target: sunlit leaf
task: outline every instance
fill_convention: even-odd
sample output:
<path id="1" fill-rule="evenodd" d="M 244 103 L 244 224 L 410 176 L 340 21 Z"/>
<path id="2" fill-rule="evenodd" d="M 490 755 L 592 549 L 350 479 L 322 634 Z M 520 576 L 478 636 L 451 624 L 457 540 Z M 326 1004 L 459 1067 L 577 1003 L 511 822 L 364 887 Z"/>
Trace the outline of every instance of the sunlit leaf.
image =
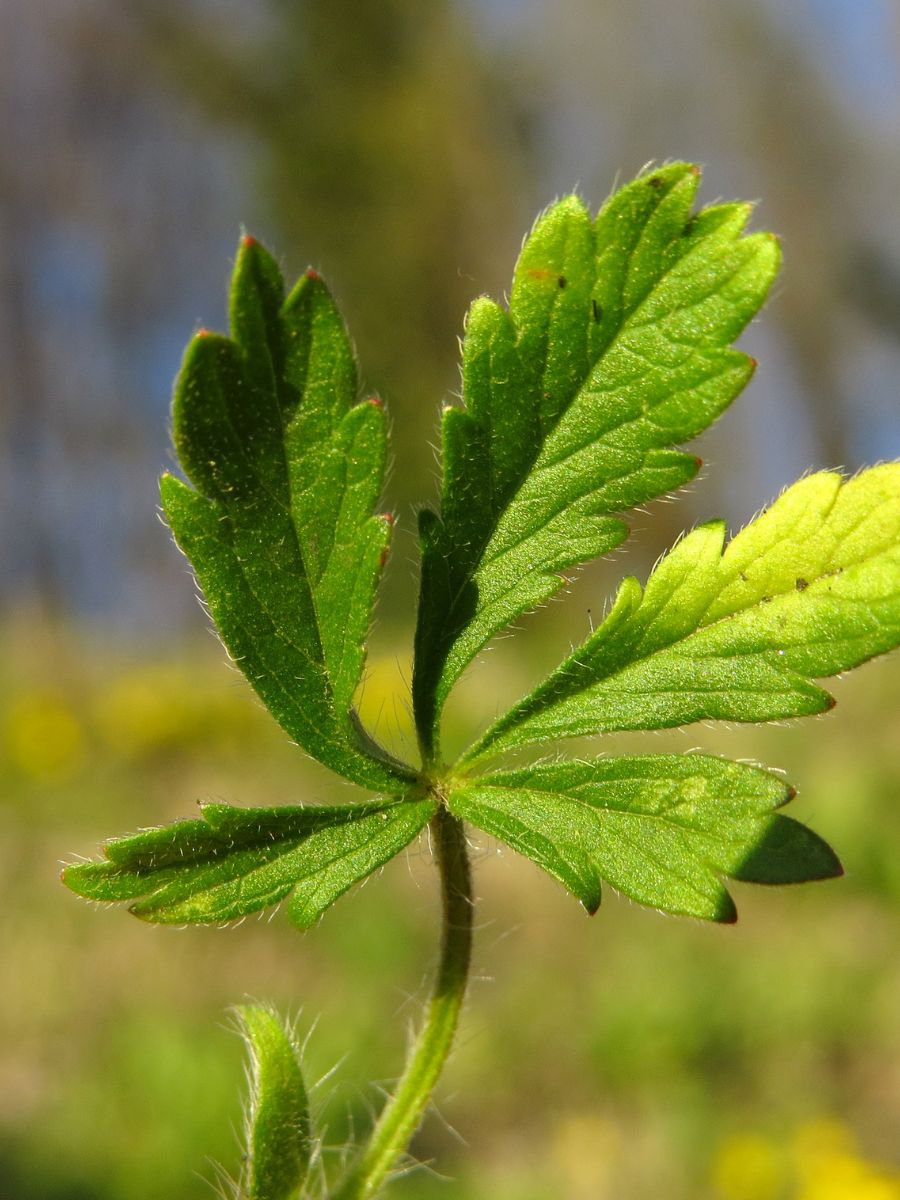
<path id="1" fill-rule="evenodd" d="M 823 472 L 799 481 L 726 546 L 723 523 L 704 524 L 685 537 L 655 569 L 643 591 L 635 579 L 626 580 L 608 617 L 538 688 L 493 725 L 467 757 L 469 761 L 510 748 L 547 739 L 614 731 L 664 728 L 707 719 L 759 721 L 819 713 L 833 707 L 833 697 L 815 681 L 851 668 L 900 644 L 900 464 L 884 464 L 844 482 L 838 474 Z"/>
<path id="2" fill-rule="evenodd" d="M 561 587 L 559 572 L 613 549 L 628 533 L 618 513 L 682 485 L 695 475 L 700 460 L 673 448 L 703 431 L 735 397 L 752 374 L 753 362 L 730 345 L 761 306 L 777 269 L 779 249 L 770 234 L 742 235 L 751 209 L 745 204 L 723 204 L 691 214 L 700 174 L 695 167 L 678 162 L 645 175 L 612 196 L 594 221 L 576 196 L 559 201 L 539 219 L 520 256 L 507 310 L 484 298 L 475 302 L 468 318 L 463 349 L 463 407 L 446 410 L 443 423 L 443 486 L 440 515 L 425 510 L 420 521 L 423 561 L 413 692 L 420 734 L 429 746 L 447 693 L 464 668 L 492 636 Z"/>
<path id="3" fill-rule="evenodd" d="M 727 922 L 736 920 L 736 909 L 720 877 L 759 883 L 791 883 L 840 875 L 840 863 L 827 845 L 806 827 L 774 811 L 789 801 L 794 793 L 781 778 L 758 768 L 698 754 L 608 758 L 543 764 L 518 770 L 492 773 L 464 782 L 450 792 L 450 810 L 498 838 L 537 863 L 566 886 L 592 914 L 600 905 L 602 880 L 633 900 L 665 911 Z"/>

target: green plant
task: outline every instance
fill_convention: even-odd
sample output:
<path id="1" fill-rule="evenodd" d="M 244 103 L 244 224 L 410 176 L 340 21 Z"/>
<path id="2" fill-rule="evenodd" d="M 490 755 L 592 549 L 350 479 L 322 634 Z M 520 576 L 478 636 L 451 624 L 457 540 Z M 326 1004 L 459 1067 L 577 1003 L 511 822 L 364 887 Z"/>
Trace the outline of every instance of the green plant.
<path id="1" fill-rule="evenodd" d="M 773 885 L 839 875 L 836 855 L 817 835 L 779 811 L 794 792 L 781 778 L 761 768 L 697 753 L 545 760 L 509 768 L 488 768 L 491 758 L 567 737 L 664 728 L 703 720 L 762 721 L 825 712 L 834 700 L 816 681 L 845 670 L 900 643 L 900 463 L 874 467 L 847 481 L 828 471 L 801 480 L 727 545 L 721 522 L 698 526 L 658 563 L 644 587 L 626 578 L 603 622 L 551 675 L 496 722 L 454 763 L 445 763 L 440 746 L 441 710 L 454 683 L 491 638 L 560 589 L 566 571 L 619 545 L 629 532 L 618 513 L 678 488 L 696 476 L 700 460 L 673 447 L 701 433 L 731 402 L 753 374 L 754 362 L 730 345 L 761 306 L 778 267 L 779 245 L 769 234 L 744 235 L 749 206 L 725 203 L 693 213 L 699 171 L 677 162 L 642 176 L 612 196 L 593 221 L 578 198 L 563 199 L 540 218 L 521 252 L 507 310 L 482 297 L 470 309 L 463 346 L 463 405 L 444 410 L 441 513 L 421 513 L 422 570 L 412 692 L 422 763 L 399 762 L 363 728 L 354 710 L 377 585 L 391 536 L 392 518 L 375 514 L 386 455 L 386 416 L 378 399 L 359 401 L 353 352 L 335 305 L 317 274 L 309 271 L 286 300 L 276 263 L 252 237 L 241 242 L 231 294 L 231 338 L 200 331 L 188 348 L 174 400 L 174 439 L 189 484 L 166 474 L 161 486 L 165 516 L 193 566 L 224 644 L 270 711 L 307 753 L 381 798 L 352 805 L 246 809 L 208 803 L 199 818 L 107 842 L 104 861 L 69 866 L 63 876 L 72 890 L 97 901 L 127 901 L 133 914 L 160 923 L 225 922 L 286 899 L 289 919 L 305 930 L 342 894 L 429 828 L 444 899 L 441 961 L 420 1036 L 367 1141 L 334 1183 L 309 1169 L 315 1141 L 291 1035 L 267 1009 L 241 1010 L 255 1081 L 241 1194 L 259 1200 L 325 1193 L 337 1200 L 377 1195 L 418 1126 L 451 1045 L 466 985 L 472 934 L 472 894 L 464 822 L 471 822 L 540 864 L 594 913 L 605 881 L 637 902 L 669 912 L 729 923 L 737 914 L 722 877 Z"/>

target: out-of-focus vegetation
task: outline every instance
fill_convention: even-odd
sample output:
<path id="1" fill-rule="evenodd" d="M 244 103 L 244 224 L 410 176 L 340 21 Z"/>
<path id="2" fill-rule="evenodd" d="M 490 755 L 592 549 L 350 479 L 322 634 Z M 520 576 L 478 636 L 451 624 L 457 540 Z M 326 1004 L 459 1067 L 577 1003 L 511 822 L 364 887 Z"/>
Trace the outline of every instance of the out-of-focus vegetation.
<path id="1" fill-rule="evenodd" d="M 480 914 L 474 983 L 460 1040 L 432 1115 L 414 1145 L 420 1158 L 440 1160 L 453 1186 L 420 1171 L 395 1186 L 398 1199 L 451 1195 L 468 1200 L 651 1200 L 661 1189 L 678 1200 L 887 1200 L 900 1195 L 896 1131 L 900 1124 L 900 810 L 897 805 L 900 689 L 895 663 L 881 660 L 838 685 L 839 709 L 827 718 L 783 728 L 696 730 L 653 737 L 656 748 L 701 747 L 782 767 L 801 790 L 795 808 L 838 847 L 848 872 L 842 881 L 793 889 L 739 888 L 740 923 L 724 929 L 655 916 L 611 896 L 593 920 L 538 870 L 480 839 L 476 859 Z M 18 625 L 5 630 L 0 748 L 5 986 L 0 999 L 4 1043 L 0 1065 L 0 1196 L 33 1200 L 152 1200 L 206 1195 L 214 1161 L 235 1170 L 242 1064 L 226 1008 L 250 994 L 299 1016 L 311 1080 L 339 1069 L 313 1092 L 337 1146 L 378 1100 L 361 1082 L 399 1069 L 407 1026 L 416 1019 L 434 952 L 435 887 L 426 847 L 418 846 L 348 897 L 306 936 L 278 916 L 221 931 L 144 927 L 120 910 L 93 910 L 56 886 L 52 863 L 62 855 L 93 854 L 99 837 L 190 814 L 192 800 L 207 796 L 247 805 L 350 798 L 350 793 L 290 746 L 209 642 L 186 643 L 154 658 L 65 629 Z M 519 646 L 515 659 L 502 648 L 475 672 L 455 708 L 459 739 L 493 709 L 493 692 L 515 691 L 530 671 Z M 402 703 L 403 650 L 372 662 L 363 707 L 387 738 L 403 741 L 409 721 Z"/>
<path id="2" fill-rule="evenodd" d="M 688 0 L 675 6 L 662 0 L 447 0 L 350 3 L 342 0 L 78 0 L 5 0 L 0 12 L 0 350 L 0 533 L 5 563 L 0 579 L 0 605 L 29 605 L 156 632 L 197 623 L 180 564 L 155 525 L 156 478 L 168 461 L 166 418 L 170 386 L 191 329 L 224 325 L 225 281 L 242 222 L 278 251 L 291 278 L 311 263 L 325 274 L 349 319 L 368 386 L 382 390 L 393 418 L 395 461 L 387 502 L 398 506 L 401 564 L 411 548 L 412 505 L 434 497 L 433 431 L 439 406 L 458 386 L 455 346 L 467 304 L 479 292 L 502 295 L 527 224 L 553 197 L 578 186 L 593 206 L 649 160 L 677 157 L 705 163 L 705 197 L 760 196 L 760 226 L 778 231 L 785 247 L 785 282 L 745 344 L 763 363 L 750 394 L 704 442 L 700 452 L 717 467 L 700 499 L 682 505 L 691 520 L 717 513 L 739 522 L 809 467 L 857 466 L 900 453 L 895 381 L 900 367 L 900 39 L 896 6 L 876 0 Z M 645 548 L 650 563 L 683 523 L 663 509 Z M 395 571 L 384 616 L 406 622 L 407 571 Z"/>
<path id="3" fill-rule="evenodd" d="M 0 7 L 0 835 L 4 985 L 0 991 L 0 1199 L 13 1200 L 179 1200 L 209 1194 L 204 1156 L 233 1165 L 242 1065 L 225 1010 L 249 993 L 318 1024 L 306 1050 L 312 1078 L 340 1069 L 316 1091 L 337 1145 L 375 1101 L 359 1082 L 399 1070 L 406 1024 L 416 1019 L 434 952 L 435 895 L 426 848 L 412 849 L 302 938 L 277 918 L 224 931 L 147 929 L 120 912 L 96 912 L 59 888 L 52 865 L 67 854 L 93 854 L 98 838 L 187 815 L 199 796 L 250 805 L 350 798 L 351 792 L 302 759 L 257 708 L 200 625 L 184 566 L 155 517 L 171 381 L 192 327 L 224 325 L 225 281 L 241 221 L 281 251 L 289 276 L 311 262 L 323 269 L 349 317 L 368 384 L 384 391 L 394 423 L 396 461 L 389 495 L 410 548 L 414 499 L 434 496 L 433 429 L 440 403 L 458 386 L 454 342 L 470 297 L 503 293 L 521 235 L 539 207 L 577 183 L 593 205 L 648 160 L 677 155 L 706 163 L 707 194 L 762 196 L 761 224 L 782 234 L 787 262 L 780 290 L 744 343 L 763 363 L 752 388 L 698 450 L 715 468 L 692 495 L 647 519 L 630 564 L 647 563 L 697 516 L 741 520 L 807 467 L 856 465 L 900 454 L 896 382 L 900 365 L 900 30 L 895 5 L 854 0 L 598 0 L 346 3 L 341 0 L 52 0 L 6 0 Z M 480 843 L 478 967 L 461 1042 L 416 1150 L 457 1180 L 449 1186 L 421 1171 L 397 1185 L 396 1196 L 503 1200 L 892 1200 L 900 1194 L 900 809 L 897 804 L 900 685 L 896 662 L 883 662 L 841 684 L 836 714 L 792 729 L 700 731 L 653 737 L 659 749 L 699 747 L 783 767 L 801 788 L 798 811 L 837 846 L 849 870 L 845 880 L 795 891 L 740 890 L 741 924 L 725 931 L 656 917 L 610 898 L 592 922 L 538 870 Z M 573 603 L 541 614 L 528 653 L 494 650 L 454 704 L 459 742 L 579 636 L 621 572 L 619 561 L 589 573 Z M 410 736 L 403 700 L 413 575 L 399 542 L 364 703 L 387 736 Z"/>

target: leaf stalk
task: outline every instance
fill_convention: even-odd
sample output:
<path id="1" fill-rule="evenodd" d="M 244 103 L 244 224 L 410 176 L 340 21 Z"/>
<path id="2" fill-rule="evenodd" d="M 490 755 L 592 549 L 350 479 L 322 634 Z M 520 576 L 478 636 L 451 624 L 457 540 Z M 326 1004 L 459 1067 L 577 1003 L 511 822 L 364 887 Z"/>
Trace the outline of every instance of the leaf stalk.
<path id="1" fill-rule="evenodd" d="M 473 923 L 473 895 L 470 863 L 462 821 L 451 815 L 442 804 L 430 823 L 435 858 L 440 873 L 442 904 L 442 931 L 440 961 L 424 1024 L 410 1050 L 406 1065 L 394 1093 L 385 1106 L 360 1157 L 335 1192 L 332 1200 L 372 1200 L 400 1158 L 423 1118 L 434 1087 L 447 1060 L 453 1042 L 466 989 L 470 966 Z"/>

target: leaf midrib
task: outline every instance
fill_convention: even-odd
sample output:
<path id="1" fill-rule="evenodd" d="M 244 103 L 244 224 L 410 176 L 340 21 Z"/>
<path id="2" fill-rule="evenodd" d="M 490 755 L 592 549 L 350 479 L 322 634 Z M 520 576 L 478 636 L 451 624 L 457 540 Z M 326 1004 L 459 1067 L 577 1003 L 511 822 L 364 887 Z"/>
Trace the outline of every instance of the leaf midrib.
<path id="1" fill-rule="evenodd" d="M 693 876 L 683 874 L 679 864 L 660 858 L 655 850 L 639 839 L 635 840 L 634 834 L 626 825 L 624 829 L 618 830 L 617 835 L 627 842 L 631 850 L 636 856 L 650 861 L 664 878 L 676 874 L 680 882 L 693 894 L 703 899 L 708 899 L 708 894 L 695 887 Z M 624 895 L 631 896 L 623 888 L 610 882 L 591 856 L 578 841 L 565 838 L 551 840 L 544 838 L 551 847 L 561 844 L 577 854 L 585 856 L 595 874 L 588 882 L 595 884 L 598 880 Z M 617 812 L 626 817 L 645 818 L 645 814 L 636 814 L 627 810 L 599 809 L 578 797 L 570 796 L 566 793 L 547 792 L 543 795 L 561 796 L 589 809 L 595 817 L 606 811 Z M 681 833 L 690 832 L 715 842 L 716 838 L 705 833 L 660 818 L 660 822 Z M 703 864 L 717 880 L 719 874 L 728 875 L 700 853 L 693 857 Z M 506 814 L 503 809 L 478 801 L 502 819 Z M 733 842 L 723 837 L 721 843 L 726 847 L 742 845 L 740 839 Z M 527 823 L 526 828 L 540 836 L 540 830 Z M 584 880 L 583 875 L 573 869 L 573 874 Z"/>
<path id="2" fill-rule="evenodd" d="M 240 896 L 246 891 L 248 882 L 299 849 L 313 837 L 335 827 L 324 826 L 303 836 L 287 835 L 270 839 L 264 843 L 237 845 L 224 848 L 221 855 L 205 855 L 186 864 L 188 868 L 213 866 L 234 853 L 256 853 L 268 851 L 272 854 L 268 859 L 231 878 L 211 882 L 183 899 L 164 906 L 174 908 L 191 901 L 197 896 L 208 895 L 220 888 L 234 884 Z M 291 876 L 293 880 L 288 890 L 282 893 L 280 900 L 290 897 L 299 884 L 330 868 L 366 848 L 364 843 L 339 852 L 306 872 Z M 177 879 L 178 863 L 171 863 L 155 870 L 173 872 L 172 878 L 161 881 L 159 886 L 138 897 L 135 903 L 152 902 L 152 898 Z M 377 815 L 380 809 L 361 815 L 360 820 Z M 396 808 L 407 802 L 399 798 L 395 804 L 386 806 Z M 254 892 L 251 897 L 254 903 L 262 893 Z M 268 894 L 274 895 L 279 889 L 275 886 Z M 155 872 L 152 868 L 145 873 L 151 877 Z M 396 824 L 396 819 L 389 819 L 387 824 Z M 268 901 L 261 906 L 266 907 L 276 901 Z M 343 824 L 352 824 L 351 820 Z M 128 868 L 122 868 L 128 874 Z"/>
<path id="3" fill-rule="evenodd" d="M 607 803 L 597 804 L 575 793 L 554 789 L 542 788 L 527 784 L 522 784 L 520 789 L 544 796 L 565 799 L 594 814 L 601 816 L 605 813 L 617 814 L 637 820 L 648 820 L 665 825 L 677 831 L 687 831 L 702 837 L 706 837 L 713 841 L 720 840 L 727 845 L 738 845 L 740 838 L 731 839 L 711 833 L 699 826 L 687 821 L 675 819 L 669 815 L 672 808 L 689 801 L 683 800 L 674 805 L 670 805 L 668 811 L 654 813 Z M 472 780 L 476 785 L 480 782 L 485 786 L 506 788 L 510 785 L 492 783 L 489 776 L 481 780 Z M 765 820 L 771 813 L 753 815 L 755 820 Z M 577 842 L 566 843 L 577 848 Z M 710 802 L 708 796 L 705 801 Z"/>
<path id="4" fill-rule="evenodd" d="M 593 358 L 589 357 L 585 381 L 573 394 L 566 405 L 547 428 L 541 420 L 541 448 L 527 469 L 522 473 L 517 487 L 503 507 L 494 513 L 490 530 L 483 539 L 474 563 L 464 573 L 455 594 L 448 605 L 444 628 L 452 631 L 457 628 L 452 618 L 467 588 L 481 572 L 490 569 L 506 554 L 536 535 L 543 526 L 518 535 L 515 541 L 491 556 L 486 555 L 501 523 L 514 506 L 525 482 L 534 474 L 566 460 L 571 454 L 563 455 L 561 459 L 540 465 L 540 457 L 551 434 L 572 406 L 587 390 L 588 382 L 593 376 L 600 362 L 608 356 L 618 344 L 623 335 L 634 327 L 641 327 L 640 322 L 635 323 L 640 312 L 671 273 L 697 255 L 704 247 L 704 240 L 700 239 L 660 272 L 643 296 L 629 308 L 625 303 L 624 297 L 628 275 L 639 247 L 647 236 L 650 222 L 646 221 L 642 226 L 638 239 L 629 250 L 622 276 L 623 309 L 628 314 L 608 342 Z M 649 411 L 638 416 L 615 423 L 598 436 L 605 437 L 641 420 L 648 420 Z M 596 287 L 599 250 L 596 244 L 597 217 L 590 223 L 595 241 L 593 259 L 594 277 L 590 292 Z M 553 520 L 591 492 L 584 492 L 573 500 L 565 500 L 549 519 Z M 540 376 L 541 396 L 545 393 L 549 364 L 545 346 L 543 369 Z M 599 440 L 596 434 L 570 454 L 577 453 Z M 725 281 L 725 285 L 747 265 L 743 259 Z M 567 230 L 564 254 L 568 252 L 573 235 L 572 230 Z M 523 331 L 518 326 L 515 350 L 518 355 Z M 714 289 L 684 309 L 701 303 L 719 289 Z M 635 472 L 631 470 L 610 477 L 607 482 L 612 482 Z M 562 298 L 564 292 L 560 289 L 553 301 L 554 313 Z M 699 380 L 699 387 L 716 377 L 714 373 Z M 704 355 L 705 349 L 690 346 L 691 350 Z M 585 325 L 589 333 L 592 326 L 588 317 Z M 658 324 L 670 314 L 655 319 Z M 511 589 L 504 590 L 503 595 L 507 595 Z M 659 365 L 651 363 L 655 370 Z"/>
<path id="5" fill-rule="evenodd" d="M 315 668 L 325 693 L 323 698 L 332 717 L 332 735 L 326 737 L 328 743 L 344 751 L 348 750 L 368 760 L 370 756 L 362 754 L 340 728 L 329 670 L 325 657 L 318 589 L 313 581 L 304 551 L 303 540 L 297 526 L 287 435 L 292 421 L 301 404 L 308 380 L 311 351 L 307 354 L 304 369 L 304 388 L 293 413 L 290 405 L 284 403 L 282 394 L 286 386 L 283 377 L 283 364 L 277 363 L 271 347 L 270 338 L 264 338 L 264 351 L 268 358 L 273 381 L 273 399 L 278 413 L 280 429 L 279 447 L 287 504 L 271 490 L 246 452 L 227 406 L 223 405 L 224 416 L 243 460 L 249 469 L 258 487 L 288 519 L 315 616 L 315 640 L 319 653 L 317 658 L 310 656 L 306 647 L 298 644 L 290 633 L 283 630 L 271 612 L 266 598 L 252 584 L 243 559 L 236 549 L 233 528 L 229 528 L 229 539 L 234 557 L 248 590 L 265 616 L 275 636 L 289 645 Z M 320 738 L 322 732 L 319 726 L 308 718 L 292 693 L 270 667 L 267 678 L 275 681 L 280 691 L 307 728 Z M 241 620 L 238 624 L 257 651 L 261 660 L 267 661 L 258 643 Z M 336 539 L 332 538 L 320 579 L 325 575 L 333 557 Z M 232 527 L 234 523 L 227 500 L 220 503 Z M 249 386 L 243 367 L 243 349 L 241 355 L 242 381 L 245 387 Z M 281 325 L 284 320 L 284 303 L 275 318 Z M 346 484 L 346 463 L 341 463 L 341 470 Z M 332 428 L 326 453 L 330 450 L 334 432 Z"/>
<path id="6" fill-rule="evenodd" d="M 504 556 L 539 534 L 543 526 L 589 495 L 593 489 L 582 492 L 575 498 L 566 498 L 542 525 L 518 533 L 512 543 L 502 545 L 494 555 L 489 555 L 491 542 L 496 536 L 501 522 L 515 505 L 525 483 L 546 471 L 559 466 L 603 439 L 641 422 L 648 422 L 663 430 L 653 419 L 653 410 L 672 399 L 668 394 L 636 416 L 623 417 L 557 457 L 541 462 L 548 438 L 573 405 L 589 392 L 613 394 L 622 384 L 600 388 L 590 386 L 600 365 L 619 345 L 621 339 L 634 328 L 640 328 L 652 323 L 635 321 L 642 310 L 671 273 L 705 248 L 702 239 L 660 274 L 646 294 L 635 306 L 606 345 L 588 366 L 585 382 L 577 390 L 543 438 L 542 448 L 504 508 L 498 515 L 482 550 L 485 555 L 469 573 L 467 583 L 483 570 L 491 568 Z M 701 347 L 668 339 L 678 345 L 687 345 L 692 352 L 709 361 L 714 355 L 718 361 L 709 363 L 711 370 L 680 391 L 694 391 L 722 375 L 723 360 L 730 352 L 737 366 L 739 354 L 746 362 L 746 357 L 728 347 Z M 690 305 L 678 305 L 672 311 L 686 310 L 708 299 L 746 268 L 749 256 L 745 256 L 721 284 Z M 661 370 L 660 365 L 629 347 L 624 349 L 645 361 L 652 370 Z M 606 482 L 613 482 L 635 472 L 633 468 L 611 476 Z M 667 313 L 652 322 L 658 327 L 672 313 Z M 668 448 L 675 448 L 677 444 L 673 442 Z M 599 513 L 595 515 L 614 515 L 610 513 Z"/>
<path id="7" fill-rule="evenodd" d="M 710 620 L 706 619 L 721 591 L 709 603 L 697 623 L 696 627 L 686 634 L 678 634 L 641 655 L 639 649 L 636 657 L 595 680 L 596 685 L 605 682 L 631 667 L 647 661 L 658 654 L 677 649 L 679 643 L 689 641 L 702 631 L 713 629 L 765 604 L 766 608 L 793 599 L 796 591 L 787 587 L 782 591 L 774 593 L 767 602 L 761 597 L 757 597 L 748 604 Z M 825 580 L 836 578 L 854 567 L 873 562 L 891 552 L 891 547 L 886 547 L 874 555 L 862 556 L 850 563 L 826 570 L 812 579 L 807 590 L 814 589 Z M 840 603 L 865 607 L 876 624 L 885 625 L 866 597 L 840 596 Z M 819 636 L 804 636 L 803 645 L 830 645 L 842 640 L 850 642 L 858 639 L 852 638 L 837 639 L 831 633 L 823 633 Z M 767 648 L 740 647 L 729 652 L 729 657 L 769 656 L 776 652 Z M 679 583 L 653 621 L 661 619 L 676 593 L 690 582 L 686 577 Z M 900 595 L 899 590 L 879 599 L 893 599 Z M 785 672 L 794 674 L 793 669 L 785 667 Z M 652 623 L 645 628 L 644 634 L 651 628 Z M 720 657 L 716 652 L 708 657 Z"/>
<path id="8" fill-rule="evenodd" d="M 517 533 L 513 541 L 503 545 L 492 557 L 482 559 L 472 577 L 483 569 L 492 566 L 506 555 L 513 552 L 526 542 L 539 535 L 545 526 L 598 489 L 592 486 L 575 497 L 567 496 L 559 507 L 537 526 L 533 526 Z M 599 435 L 594 435 L 557 459 L 535 467 L 528 480 L 537 478 L 539 474 L 561 465 L 574 456 L 583 452 L 603 438 L 643 422 L 653 424 L 660 430 L 664 429 L 653 418 L 651 409 L 647 409 L 637 416 L 625 418 L 609 426 Z M 609 475 L 604 481 L 605 486 L 639 472 L 646 461 L 646 453 L 641 464 Z M 721 370 L 701 378 L 688 390 L 693 390 L 719 376 Z M 614 518 L 619 510 L 607 511 L 602 509 L 593 514 L 581 514 Z M 667 446 L 649 448 L 654 449 L 677 449 L 677 444 L 672 443 Z M 659 401 L 660 404 L 670 401 L 674 393 Z M 496 526 L 490 540 L 496 536 L 497 532 Z M 511 504 L 501 516 L 506 516 Z M 489 540 L 486 549 L 490 548 Z"/>

